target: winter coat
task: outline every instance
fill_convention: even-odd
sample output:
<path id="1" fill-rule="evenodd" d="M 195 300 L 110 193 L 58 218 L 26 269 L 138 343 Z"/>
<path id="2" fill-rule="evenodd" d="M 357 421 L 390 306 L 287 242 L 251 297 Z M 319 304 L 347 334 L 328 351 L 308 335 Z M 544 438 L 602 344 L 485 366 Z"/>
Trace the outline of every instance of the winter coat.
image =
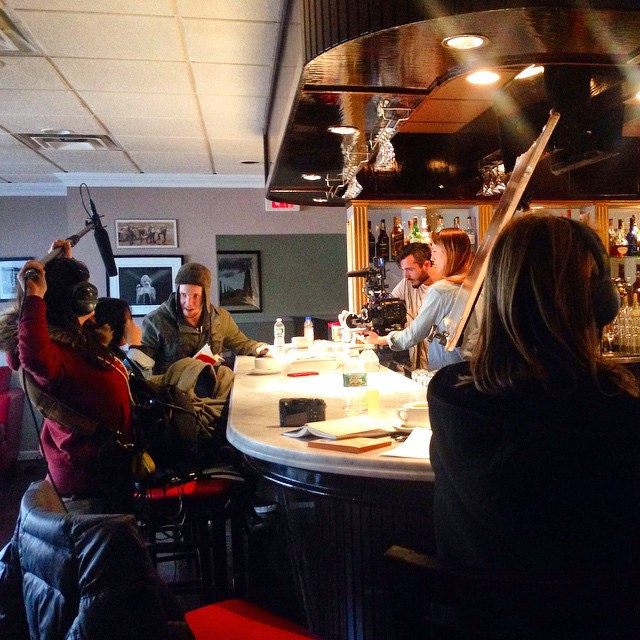
<path id="1" fill-rule="evenodd" d="M 86 515 L 66 514 L 59 500 L 48 482 L 42 481 L 31 486 L 23 498 L 18 524 L 11 542 L 0 552 L 0 637 L 15 640 L 42 639 L 93 640 L 194 640 L 177 601 L 153 569 L 133 517 L 124 515 Z"/>
<path id="2" fill-rule="evenodd" d="M 89 363 L 82 353 L 75 347 L 74 338 L 63 331 L 47 325 L 44 300 L 36 296 L 27 296 L 24 300 L 22 318 L 18 324 L 18 310 L 11 310 L 0 317 L 0 350 L 6 351 L 8 364 L 16 371 L 21 365 L 31 376 L 37 385 L 79 413 L 93 419 L 100 425 L 99 434 L 92 437 L 79 433 L 50 418 L 45 418 L 41 432 L 42 447 L 48 463 L 49 474 L 63 496 L 101 496 L 106 490 L 97 470 L 107 460 L 98 456 L 106 434 L 121 432 L 125 440 L 131 439 L 131 406 L 125 370 L 121 363 L 114 361 L 107 367 L 99 368 Z"/>
<path id="3" fill-rule="evenodd" d="M 177 295 L 174 291 L 167 300 L 143 319 L 142 326 L 142 350 L 155 360 L 154 374 L 164 373 L 172 363 L 183 358 L 194 356 L 200 349 L 208 344 L 215 355 L 225 350 L 230 350 L 239 355 L 256 355 L 256 349 L 265 344 L 248 338 L 239 328 L 228 311 L 205 303 L 199 327 L 194 327 L 184 322 Z"/>

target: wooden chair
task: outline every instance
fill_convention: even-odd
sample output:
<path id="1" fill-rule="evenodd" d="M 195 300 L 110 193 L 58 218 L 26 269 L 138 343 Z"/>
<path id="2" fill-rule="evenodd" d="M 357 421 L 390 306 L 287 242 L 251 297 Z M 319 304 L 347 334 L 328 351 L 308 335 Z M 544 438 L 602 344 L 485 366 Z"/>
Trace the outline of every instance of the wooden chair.
<path id="1" fill-rule="evenodd" d="M 186 624 L 176 599 L 159 578 L 152 565 L 133 517 L 129 515 L 82 515 L 65 513 L 62 503 L 47 480 L 32 484 L 23 497 L 18 525 L 10 550 L 3 552 L 3 559 L 12 558 L 14 581 L 22 584 L 2 585 L 2 594 L 15 600 L 12 638 L 41 637 L 38 631 L 46 627 L 47 637 L 79 637 L 95 640 L 155 640 L 159 638 L 174 640 L 273 640 L 309 640 L 317 637 L 301 627 L 247 601 L 229 600 L 199 608 L 186 614 Z M 23 593 L 30 599 L 26 607 L 19 605 Z M 9 573 L 6 565 L 1 573 L 5 578 Z M 3 631 L 0 618 L 0 636 Z"/>
<path id="2" fill-rule="evenodd" d="M 540 639 L 561 640 L 614 640 L 640 638 L 640 571 L 565 577 L 550 574 L 546 577 L 445 569 L 439 565 L 437 559 L 400 546 L 392 546 L 384 553 L 393 612 L 395 640 L 417 640 L 421 638 L 456 640 Z"/>

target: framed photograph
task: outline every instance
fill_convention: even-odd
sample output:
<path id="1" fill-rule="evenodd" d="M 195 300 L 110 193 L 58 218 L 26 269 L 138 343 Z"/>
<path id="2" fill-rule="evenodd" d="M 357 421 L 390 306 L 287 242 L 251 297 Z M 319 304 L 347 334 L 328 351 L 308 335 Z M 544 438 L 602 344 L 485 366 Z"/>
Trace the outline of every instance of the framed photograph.
<path id="1" fill-rule="evenodd" d="M 22 257 L 20 258 L 0 258 L 0 300 L 11 300 L 17 298 L 17 276 L 19 272 L 24 265 L 26 261 L 33 258 L 27 257 Z"/>
<path id="2" fill-rule="evenodd" d="M 145 315 L 163 303 L 175 289 L 174 281 L 177 273 L 183 262 L 183 256 L 115 256 L 115 262 L 118 269 L 118 275 L 108 278 L 108 296 L 122 298 L 128 302 L 135 317 Z"/>
<path id="3" fill-rule="evenodd" d="M 145 220 L 135 219 L 133 220 L 116 220 L 116 248 L 124 248 L 135 247 L 139 249 L 177 248 L 177 224 L 175 219 L 161 219 Z"/>
<path id="4" fill-rule="evenodd" d="M 219 294 L 220 306 L 232 312 L 258 312 L 262 311 L 261 294 L 261 267 L 259 251 L 217 251 L 217 263 Z"/>

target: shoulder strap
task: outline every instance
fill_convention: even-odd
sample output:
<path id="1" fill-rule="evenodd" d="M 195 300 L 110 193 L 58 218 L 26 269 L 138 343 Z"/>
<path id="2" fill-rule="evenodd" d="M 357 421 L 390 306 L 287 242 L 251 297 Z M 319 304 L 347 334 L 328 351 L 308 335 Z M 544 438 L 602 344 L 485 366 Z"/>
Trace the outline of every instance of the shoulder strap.
<path id="1" fill-rule="evenodd" d="M 32 376 L 21 367 L 19 370 L 19 376 L 20 383 L 29 399 L 44 416 L 64 426 L 85 436 L 93 436 L 98 428 L 98 421 L 89 418 L 81 414 L 65 404 L 55 397 L 42 389 L 34 380 Z"/>

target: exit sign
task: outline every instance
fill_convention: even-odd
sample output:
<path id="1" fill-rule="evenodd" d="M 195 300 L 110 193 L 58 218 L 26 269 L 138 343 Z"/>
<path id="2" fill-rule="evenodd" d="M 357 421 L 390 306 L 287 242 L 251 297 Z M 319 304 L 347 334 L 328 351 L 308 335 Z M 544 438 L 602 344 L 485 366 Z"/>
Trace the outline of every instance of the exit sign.
<path id="1" fill-rule="evenodd" d="M 265 199 L 265 207 L 266 211 L 300 211 L 300 205 L 273 201 Z"/>

